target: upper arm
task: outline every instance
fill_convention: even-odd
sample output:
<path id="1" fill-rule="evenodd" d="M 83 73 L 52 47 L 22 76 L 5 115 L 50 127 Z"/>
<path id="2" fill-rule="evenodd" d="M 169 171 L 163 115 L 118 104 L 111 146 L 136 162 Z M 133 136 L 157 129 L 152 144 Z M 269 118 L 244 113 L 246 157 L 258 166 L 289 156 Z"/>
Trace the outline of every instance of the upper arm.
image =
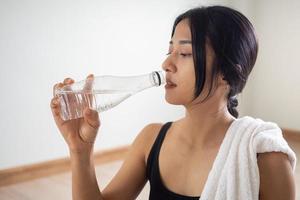
<path id="1" fill-rule="evenodd" d="M 150 141 L 153 140 L 153 136 L 160 126 L 160 124 L 150 124 L 145 127 L 142 130 L 135 139 L 130 147 L 125 159 L 121 167 L 117 173 L 106 187 L 102 192 L 102 197 L 106 200 L 128 200 L 135 199 L 143 188 L 146 182 L 146 172 L 145 153 L 147 152 L 147 148 L 150 144 Z"/>
<path id="2" fill-rule="evenodd" d="M 291 165 L 286 154 L 279 152 L 269 152 L 267 153 L 260 153 L 258 157 L 258 164 L 260 176 L 260 193 L 259 191 L 260 200 L 295 200 L 295 182 Z"/>

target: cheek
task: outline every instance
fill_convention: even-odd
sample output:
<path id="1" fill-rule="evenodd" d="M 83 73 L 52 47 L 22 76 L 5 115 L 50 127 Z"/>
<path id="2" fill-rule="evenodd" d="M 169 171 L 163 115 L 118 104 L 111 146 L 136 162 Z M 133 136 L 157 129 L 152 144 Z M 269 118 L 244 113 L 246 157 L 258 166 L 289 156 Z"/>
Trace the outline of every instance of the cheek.
<path id="1" fill-rule="evenodd" d="M 178 86 L 172 89 L 166 90 L 165 91 L 165 98 L 168 103 L 176 105 L 182 105 L 190 103 L 193 99 L 194 95 L 194 82 L 192 78 L 188 79 L 185 79 L 179 82 L 181 83 L 177 85 Z"/>
<path id="2" fill-rule="evenodd" d="M 180 85 L 182 89 L 183 90 L 188 94 L 192 94 L 194 93 L 195 83 L 195 73 L 194 66 L 192 65 L 190 65 L 184 69 L 181 74 L 180 79 L 181 85 Z"/>

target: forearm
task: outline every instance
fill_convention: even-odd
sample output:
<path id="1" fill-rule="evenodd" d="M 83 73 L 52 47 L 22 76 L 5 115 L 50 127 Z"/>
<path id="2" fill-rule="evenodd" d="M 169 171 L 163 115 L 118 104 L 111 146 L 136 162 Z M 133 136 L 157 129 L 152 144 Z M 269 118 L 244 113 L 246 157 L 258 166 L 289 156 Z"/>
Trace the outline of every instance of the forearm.
<path id="1" fill-rule="evenodd" d="M 71 160 L 72 176 L 72 192 L 73 200 L 103 200 L 101 193 L 98 186 L 96 177 L 95 173 L 95 169 L 92 156 L 92 150 L 91 152 L 85 153 L 70 153 Z"/>

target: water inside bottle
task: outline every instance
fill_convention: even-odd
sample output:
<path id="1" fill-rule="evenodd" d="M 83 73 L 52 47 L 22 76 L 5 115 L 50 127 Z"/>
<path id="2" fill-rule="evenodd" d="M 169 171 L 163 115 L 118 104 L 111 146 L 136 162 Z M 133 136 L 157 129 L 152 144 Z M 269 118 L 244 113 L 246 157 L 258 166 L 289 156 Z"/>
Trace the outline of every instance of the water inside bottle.
<path id="1" fill-rule="evenodd" d="M 132 91 L 108 90 L 96 90 L 88 92 L 80 90 L 81 91 L 63 91 L 58 93 L 60 103 L 61 107 L 61 116 L 64 121 L 83 117 L 83 112 L 86 107 L 101 112 L 105 111 L 117 105 L 135 93 Z"/>
<path id="2" fill-rule="evenodd" d="M 134 91 L 129 91 L 111 90 L 103 90 L 99 91 L 94 91 L 94 96 L 97 107 L 96 110 L 99 112 L 105 111 L 109 109 L 114 107 L 129 97 L 135 93 Z"/>

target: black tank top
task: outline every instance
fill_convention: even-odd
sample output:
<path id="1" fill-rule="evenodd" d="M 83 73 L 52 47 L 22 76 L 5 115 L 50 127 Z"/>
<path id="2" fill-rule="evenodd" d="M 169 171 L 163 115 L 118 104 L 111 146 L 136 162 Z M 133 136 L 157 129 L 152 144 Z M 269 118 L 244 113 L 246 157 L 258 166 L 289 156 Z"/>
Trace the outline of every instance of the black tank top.
<path id="1" fill-rule="evenodd" d="M 150 185 L 150 189 L 149 200 L 199 200 L 200 196 L 194 197 L 181 195 L 173 192 L 168 189 L 162 182 L 159 170 L 159 164 L 158 160 L 160 149 L 166 134 L 172 123 L 173 122 L 167 122 L 167 123 L 163 125 L 152 147 L 147 160 L 147 168 L 146 173 L 148 181 L 149 179 Z"/>

